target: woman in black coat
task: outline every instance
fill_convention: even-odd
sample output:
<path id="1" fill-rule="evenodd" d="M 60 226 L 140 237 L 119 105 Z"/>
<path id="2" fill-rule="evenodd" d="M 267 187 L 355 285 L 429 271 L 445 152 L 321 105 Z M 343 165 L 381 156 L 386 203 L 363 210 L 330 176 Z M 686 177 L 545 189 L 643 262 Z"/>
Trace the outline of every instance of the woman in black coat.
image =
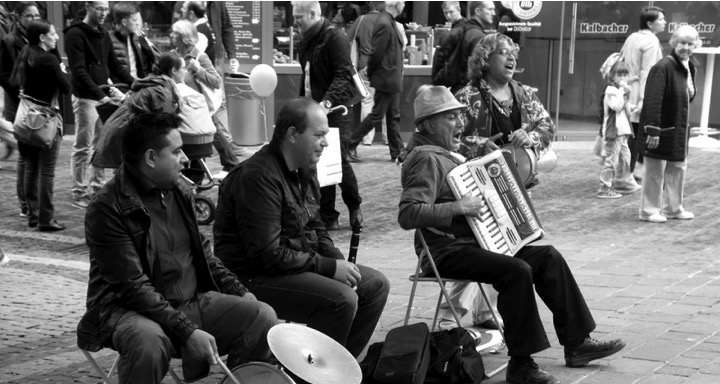
<path id="1" fill-rule="evenodd" d="M 67 94 L 71 91 L 71 85 L 61 65 L 60 59 L 50 51 L 55 50 L 59 37 L 54 26 L 45 20 L 35 20 L 30 23 L 26 32 L 28 43 L 21 52 L 15 64 L 10 77 L 11 84 L 22 89 L 24 94 L 56 107 L 58 93 Z M 24 192 L 28 208 L 27 217 L 29 227 L 37 227 L 41 231 L 56 231 L 65 229 L 64 225 L 57 222 L 54 217 L 53 197 L 55 168 L 62 138 L 62 127 L 60 127 L 50 148 L 44 149 L 20 142 L 18 144 L 19 150 L 26 162 Z"/>
<path id="2" fill-rule="evenodd" d="M 640 119 L 640 140 L 644 145 L 645 166 L 646 170 L 642 185 L 642 197 L 639 215 L 640 220 L 663 224 L 668 218 L 686 220 L 692 219 L 694 214 L 684 209 L 682 205 L 685 175 L 687 163 L 689 132 L 689 104 L 697 93 L 695 84 L 696 64 L 692 56 L 693 51 L 702 44 L 697 31 L 692 26 L 686 25 L 676 30 L 670 40 L 671 54 L 661 60 L 652 67 L 648 76 Z"/>

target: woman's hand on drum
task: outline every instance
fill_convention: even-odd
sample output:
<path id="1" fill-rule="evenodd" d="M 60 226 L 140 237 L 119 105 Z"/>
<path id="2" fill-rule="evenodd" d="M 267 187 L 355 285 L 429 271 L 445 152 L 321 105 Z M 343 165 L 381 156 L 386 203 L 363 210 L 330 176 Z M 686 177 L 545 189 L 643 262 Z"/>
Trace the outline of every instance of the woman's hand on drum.
<path id="1" fill-rule="evenodd" d="M 652 136 L 648 135 L 646 139 L 646 144 L 648 149 L 655 149 L 659 146 L 659 142 L 660 140 L 659 136 Z"/>
<path id="2" fill-rule="evenodd" d="M 218 354 L 215 338 L 208 333 L 197 328 L 190 336 L 186 342 L 185 347 L 193 360 L 202 361 L 206 361 L 211 365 L 216 365 L 217 363 L 215 356 Z"/>
<path id="3" fill-rule="evenodd" d="M 532 141 L 530 137 L 527 132 L 523 128 L 518 130 L 514 131 L 509 135 L 510 142 L 516 147 L 528 147 L 532 146 Z"/>

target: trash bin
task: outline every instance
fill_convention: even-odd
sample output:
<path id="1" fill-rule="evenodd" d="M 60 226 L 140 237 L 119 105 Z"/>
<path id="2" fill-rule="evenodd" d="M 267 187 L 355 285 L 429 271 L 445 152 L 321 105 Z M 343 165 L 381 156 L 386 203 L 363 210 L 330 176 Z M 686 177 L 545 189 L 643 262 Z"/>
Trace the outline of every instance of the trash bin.
<path id="1" fill-rule="evenodd" d="M 235 143 L 241 146 L 255 146 L 265 144 L 267 137 L 264 116 L 264 100 L 253 91 L 250 85 L 250 78 L 245 74 L 233 74 L 225 74 L 224 82 L 229 129 Z"/>

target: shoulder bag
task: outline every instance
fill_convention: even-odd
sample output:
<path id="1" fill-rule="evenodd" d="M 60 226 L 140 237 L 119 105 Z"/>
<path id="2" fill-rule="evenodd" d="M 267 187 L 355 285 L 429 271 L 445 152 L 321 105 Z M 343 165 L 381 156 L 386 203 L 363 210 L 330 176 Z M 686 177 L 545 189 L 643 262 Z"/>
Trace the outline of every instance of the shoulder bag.
<path id="1" fill-rule="evenodd" d="M 24 94 L 21 89 L 20 97 L 20 101 L 14 123 L 14 133 L 17 140 L 26 144 L 32 145 L 46 151 L 51 147 L 58 132 L 58 130 L 62 130 L 63 120 L 58 108 L 57 93 L 55 95 L 51 104 L 36 99 L 30 96 Z"/>

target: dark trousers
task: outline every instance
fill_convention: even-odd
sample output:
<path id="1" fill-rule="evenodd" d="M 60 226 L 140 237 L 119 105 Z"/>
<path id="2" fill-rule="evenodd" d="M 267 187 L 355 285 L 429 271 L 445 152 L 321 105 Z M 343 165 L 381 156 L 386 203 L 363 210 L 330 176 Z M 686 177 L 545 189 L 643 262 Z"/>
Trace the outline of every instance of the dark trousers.
<path id="1" fill-rule="evenodd" d="M 630 172 L 634 171 L 636 163 L 643 163 L 643 154 L 642 156 L 643 144 L 639 138 L 640 129 L 639 127 L 639 123 L 631 123 L 633 128 L 634 137 L 628 139 L 628 146 L 630 150 Z"/>
<path id="2" fill-rule="evenodd" d="M 254 278 L 244 283 L 259 300 L 267 303 L 276 310 L 278 318 L 304 324 L 327 335 L 341 344 L 356 358 L 360 354 L 369 341 L 380 318 L 389 293 L 389 281 L 381 272 L 358 264 L 362 279 L 356 290 L 331 278 L 310 272 L 298 274 Z"/>
<path id="3" fill-rule="evenodd" d="M 234 153 L 230 144 L 230 143 L 220 130 L 216 130 L 213 139 L 213 145 L 218 153 L 223 170 L 228 171 L 233 167 L 240 163 L 237 157 Z"/>
<path id="4" fill-rule="evenodd" d="M 505 335 L 509 356 L 528 356 L 548 348 L 550 345 L 539 315 L 535 295 L 537 293 L 553 314 L 553 323 L 561 345 L 572 346 L 582 341 L 595 327 L 595 323 L 569 267 L 560 253 L 551 246 L 526 246 L 513 257 L 494 253 L 477 247 L 469 247 L 439 258 L 437 265 L 439 273 L 446 278 L 468 279 L 479 282 L 492 284 L 498 292 L 498 309 L 505 324 Z"/>
<path id="5" fill-rule="evenodd" d="M 29 224 L 38 224 L 41 226 L 49 225 L 54 216 L 54 209 L 53 202 L 55 169 L 62 138 L 58 133 L 51 147 L 45 150 L 18 141 L 19 151 L 25 163 L 24 170 L 24 199 L 28 208 L 27 218 Z"/>
<path id="6" fill-rule="evenodd" d="M 348 151 L 348 144 L 347 140 L 351 117 L 350 113 L 344 116 L 336 113 L 328 116 L 329 127 L 338 127 L 340 131 L 341 165 L 342 171 L 342 179 L 339 185 L 343 201 L 349 210 L 358 209 L 362 202 L 356 176 L 350 163 L 347 159 Z M 320 215 L 323 221 L 326 225 L 332 223 L 338 219 L 340 213 L 335 209 L 336 195 L 336 185 L 321 187 Z"/>
<path id="7" fill-rule="evenodd" d="M 214 337 L 220 355 L 229 354 L 238 356 L 241 362 L 268 359 L 270 354 L 267 338 L 267 331 L 278 322 L 272 308 L 266 304 L 256 300 L 213 292 L 197 294 L 197 299 L 179 308 L 194 323 Z M 119 383 L 145 384 L 150 383 L 160 383 L 169 370 L 171 357 L 179 355 L 176 348 L 159 324 L 133 311 L 129 311 L 120 318 L 112 336 L 113 344 L 120 355 L 118 366 Z M 203 362 L 187 362 L 185 358 L 182 364 L 203 365 Z"/>
<path id="8" fill-rule="evenodd" d="M 374 128 L 379 132 L 382 128 L 381 124 L 383 118 L 386 119 L 387 133 L 388 142 L 391 158 L 394 159 L 399 156 L 404 146 L 399 132 L 400 110 L 400 93 L 389 93 L 376 90 L 374 98 L 374 105 L 371 112 L 353 131 L 349 139 L 350 148 L 356 148 L 364 136 Z"/>

